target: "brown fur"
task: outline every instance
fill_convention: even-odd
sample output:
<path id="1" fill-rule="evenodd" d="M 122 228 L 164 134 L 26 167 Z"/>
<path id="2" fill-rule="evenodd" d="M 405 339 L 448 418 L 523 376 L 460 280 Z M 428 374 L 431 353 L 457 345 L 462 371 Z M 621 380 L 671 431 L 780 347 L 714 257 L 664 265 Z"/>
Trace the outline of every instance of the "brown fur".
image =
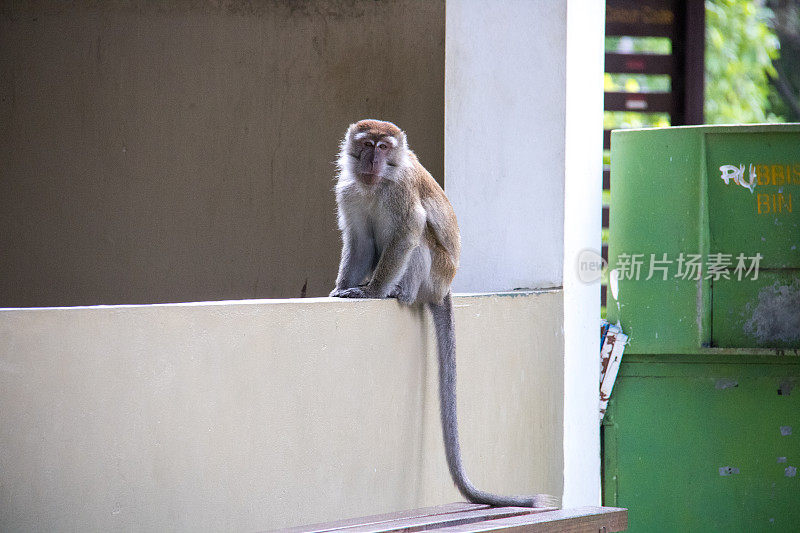
<path id="1" fill-rule="evenodd" d="M 377 137 L 382 136 L 391 136 L 399 138 L 403 131 L 395 125 L 389 122 L 368 119 L 359 121 L 355 125 L 355 131 L 360 132 L 367 132 Z"/>
<path id="2" fill-rule="evenodd" d="M 408 148 L 405 133 L 393 123 L 367 119 L 351 125 L 343 142 L 339 160 L 340 176 L 337 192 L 340 216 L 340 229 L 346 234 L 357 219 L 373 219 L 373 234 L 382 234 L 382 226 L 390 226 L 391 238 L 378 239 L 376 244 L 381 256 L 363 292 L 372 297 L 385 297 L 394 291 L 394 284 L 398 283 L 412 251 L 419 245 L 425 246 L 430 254 L 430 272 L 426 273 L 425 290 L 415 295 L 415 301 L 440 303 L 447 292 L 458 267 L 460 252 L 460 238 L 455 214 L 443 190 L 418 160 L 415 154 Z M 372 155 L 371 148 L 363 145 L 368 141 L 376 143 L 387 137 L 393 137 L 398 143 L 384 156 L 388 162 L 383 175 L 364 174 L 372 167 L 363 161 L 365 151 Z M 351 287 L 342 286 L 354 282 L 341 272 L 334 293 Z M 343 260 L 349 255 L 343 250 Z"/>

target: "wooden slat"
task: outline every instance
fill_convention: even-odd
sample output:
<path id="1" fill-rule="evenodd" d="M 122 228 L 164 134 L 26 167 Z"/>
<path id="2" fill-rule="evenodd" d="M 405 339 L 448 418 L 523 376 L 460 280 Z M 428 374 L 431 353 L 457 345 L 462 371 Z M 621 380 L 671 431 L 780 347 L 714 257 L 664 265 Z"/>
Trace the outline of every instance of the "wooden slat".
<path id="1" fill-rule="evenodd" d="M 601 246 L 601 256 L 607 263 L 608 259 L 608 246 L 609 245 L 605 244 Z"/>
<path id="2" fill-rule="evenodd" d="M 676 31 L 673 26 L 655 25 L 634 25 L 622 23 L 612 23 L 606 23 L 606 37 L 622 36 L 643 37 L 666 37 L 674 40 Z"/>
<path id="3" fill-rule="evenodd" d="M 675 71 L 675 64 L 673 56 L 660 54 L 635 54 L 605 53 L 605 72 L 610 73 L 658 74 L 674 75 Z"/>
<path id="4" fill-rule="evenodd" d="M 602 286 L 601 284 L 601 306 L 606 306 L 607 304 L 607 285 L 603 284 Z"/>
<path id="5" fill-rule="evenodd" d="M 603 135 L 603 149 L 605 150 L 609 150 L 610 148 L 610 138 L 611 130 L 605 130 L 604 128 Z"/>
<path id="6" fill-rule="evenodd" d="M 604 228 L 608 228 L 609 226 L 609 207 L 607 206 L 603 206 L 602 209 L 602 227 Z"/>
<path id="7" fill-rule="evenodd" d="M 606 5 L 606 36 L 640 36 L 667 37 L 674 38 L 676 30 L 675 0 L 607 0 Z"/>
<path id="8" fill-rule="evenodd" d="M 354 526 L 376 524 L 405 519 L 429 516 L 443 515 L 451 513 L 489 509 L 488 505 L 457 502 L 444 505 L 416 509 L 384 514 L 346 519 L 330 522 L 302 526 L 280 530 L 285 533 L 309 533 L 340 530 Z"/>
<path id="9" fill-rule="evenodd" d="M 602 532 L 609 533 L 623 531 L 628 528 L 627 509 L 604 507 L 583 507 L 573 509 L 557 510 L 536 514 L 519 516 L 496 520 L 486 523 L 474 523 L 439 529 L 436 532 L 447 533 L 461 533 L 483 531 L 501 531 L 511 533 L 554 533 L 559 532 L 582 533 L 593 533 Z"/>
<path id="10" fill-rule="evenodd" d="M 604 165 L 603 168 L 603 190 L 610 190 L 610 166 L 608 165 Z"/>
<path id="11" fill-rule="evenodd" d="M 604 109 L 610 111 L 657 112 L 674 113 L 673 94 L 669 92 L 645 93 L 607 92 L 605 94 Z"/>
<path id="12" fill-rule="evenodd" d="M 375 524 L 355 526 L 339 530 L 342 533 L 383 533 L 397 531 L 410 532 L 434 530 L 438 530 L 442 528 L 472 524 L 483 524 L 504 518 L 524 516 L 550 511 L 554 509 L 546 509 L 515 507 L 502 507 L 427 516 L 401 519 Z"/>
<path id="13" fill-rule="evenodd" d="M 290 532 L 335 531 L 342 533 L 373 533 L 391 531 L 435 531 L 450 532 L 506 531 L 515 533 L 588 532 L 617 532 L 627 528 L 627 509 L 607 507 L 586 507 L 563 510 L 522 508 L 516 507 L 490 508 L 482 505 L 456 503 L 447 505 L 345 520 L 312 526 L 282 530 Z"/>

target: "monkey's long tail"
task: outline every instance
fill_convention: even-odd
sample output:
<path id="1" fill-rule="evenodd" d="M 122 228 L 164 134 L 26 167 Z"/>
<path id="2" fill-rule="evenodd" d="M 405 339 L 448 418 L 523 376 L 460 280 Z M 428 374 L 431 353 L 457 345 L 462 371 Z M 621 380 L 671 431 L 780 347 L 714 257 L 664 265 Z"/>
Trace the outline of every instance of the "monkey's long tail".
<path id="1" fill-rule="evenodd" d="M 459 441 L 456 402 L 456 375 L 455 342 L 453 312 L 451 293 L 448 293 L 441 304 L 429 304 L 433 317 L 436 331 L 439 360 L 439 387 L 441 414 L 446 457 L 452 478 L 462 495 L 471 502 L 499 506 L 552 507 L 557 505 L 557 498 L 544 494 L 521 496 L 500 496 L 477 489 L 467 477 L 462 461 Z"/>

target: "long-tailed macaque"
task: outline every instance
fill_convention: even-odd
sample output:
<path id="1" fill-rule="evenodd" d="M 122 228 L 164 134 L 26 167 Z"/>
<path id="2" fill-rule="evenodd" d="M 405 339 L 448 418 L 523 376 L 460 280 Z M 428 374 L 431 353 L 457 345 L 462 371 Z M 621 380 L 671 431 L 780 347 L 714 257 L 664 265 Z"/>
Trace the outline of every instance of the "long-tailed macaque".
<path id="1" fill-rule="evenodd" d="M 460 236 L 455 214 L 442 189 L 420 163 L 408 146 L 405 133 L 392 123 L 375 120 L 363 120 L 349 126 L 341 145 L 336 190 L 339 227 L 342 233 L 343 246 L 336 287 L 329 295 L 346 298 L 396 298 L 405 304 L 426 303 L 432 312 L 436 331 L 439 360 L 439 385 L 441 417 L 447 462 L 453 480 L 463 496 L 472 502 L 501 506 L 519 506 L 540 507 L 552 505 L 555 499 L 546 495 L 504 497 L 478 490 L 467 477 L 462 462 L 458 435 L 456 401 L 456 369 L 453 313 L 450 286 L 459 264 Z"/>

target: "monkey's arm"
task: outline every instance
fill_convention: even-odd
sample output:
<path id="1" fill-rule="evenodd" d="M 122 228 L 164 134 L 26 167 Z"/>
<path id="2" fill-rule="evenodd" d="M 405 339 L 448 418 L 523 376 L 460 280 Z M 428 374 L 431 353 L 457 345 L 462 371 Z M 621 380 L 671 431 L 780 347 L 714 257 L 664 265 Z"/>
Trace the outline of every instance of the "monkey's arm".
<path id="1" fill-rule="evenodd" d="M 385 298 L 394 290 L 397 283 L 405 272 L 412 252 L 419 242 L 419 238 L 412 240 L 404 236 L 393 239 L 380 258 L 371 279 L 364 289 L 366 297 Z"/>
<path id="2" fill-rule="evenodd" d="M 356 235 L 352 229 L 343 231 L 343 243 L 342 254 L 335 288 L 329 296 L 339 296 L 342 291 L 355 287 L 362 282 L 371 269 L 374 263 L 375 249 L 373 239 L 366 235 Z"/>
<path id="3" fill-rule="evenodd" d="M 369 281 L 364 287 L 354 287 L 348 288 L 338 286 L 330 295 L 347 298 L 387 298 L 395 289 L 397 284 L 407 269 L 411 254 L 416 247 L 420 245 L 426 221 L 426 214 L 421 204 L 410 199 L 406 196 L 399 195 L 397 204 L 405 204 L 405 208 L 386 214 L 396 220 L 394 231 L 376 264 Z"/>
<path id="4" fill-rule="evenodd" d="M 392 238 L 379 259 L 372 276 L 364 291 L 367 297 L 385 298 L 391 293 L 407 269 L 411 254 L 416 247 L 420 245 L 425 225 L 426 213 L 420 204 L 410 205 L 409 211 L 402 218 L 402 224 L 398 226 Z"/>

